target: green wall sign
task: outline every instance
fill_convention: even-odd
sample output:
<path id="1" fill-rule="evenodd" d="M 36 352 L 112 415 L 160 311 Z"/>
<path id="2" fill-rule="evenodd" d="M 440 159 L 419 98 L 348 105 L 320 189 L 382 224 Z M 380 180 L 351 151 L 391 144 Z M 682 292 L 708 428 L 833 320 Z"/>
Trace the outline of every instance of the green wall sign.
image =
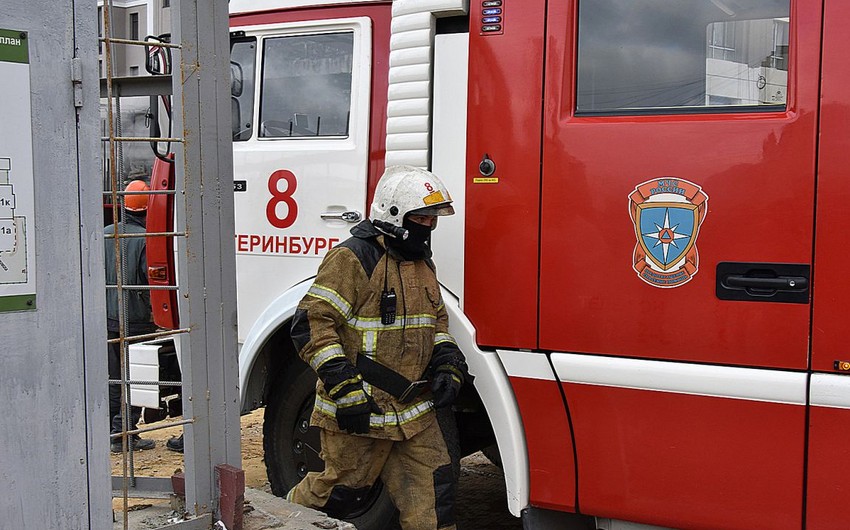
<path id="1" fill-rule="evenodd" d="M 0 61 L 20 63 L 29 63 L 27 33 L 22 31 L 0 29 Z"/>

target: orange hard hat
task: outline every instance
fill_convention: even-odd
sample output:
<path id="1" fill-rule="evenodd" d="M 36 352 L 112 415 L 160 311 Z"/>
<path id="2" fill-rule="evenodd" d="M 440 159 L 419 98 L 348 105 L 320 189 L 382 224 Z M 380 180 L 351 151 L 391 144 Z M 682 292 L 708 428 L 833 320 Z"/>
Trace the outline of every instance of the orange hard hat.
<path id="1" fill-rule="evenodd" d="M 126 210 L 134 212 L 143 212 L 147 210 L 149 195 L 138 194 L 124 196 L 124 206 Z M 149 191 L 150 189 L 148 185 L 142 180 L 134 180 L 129 183 L 124 191 L 135 192 Z"/>

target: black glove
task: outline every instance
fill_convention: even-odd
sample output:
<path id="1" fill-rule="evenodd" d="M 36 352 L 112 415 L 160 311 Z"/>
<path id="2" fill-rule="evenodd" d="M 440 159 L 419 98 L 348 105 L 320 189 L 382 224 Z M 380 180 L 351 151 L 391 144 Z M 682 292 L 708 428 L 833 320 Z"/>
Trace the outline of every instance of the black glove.
<path id="1" fill-rule="evenodd" d="M 370 425 L 370 413 L 384 414 L 364 390 L 362 376 L 354 366 L 344 358 L 335 358 L 324 363 L 317 371 L 319 377 L 322 381 L 326 392 L 336 405 L 336 419 L 340 430 L 354 434 L 363 434 L 368 433 Z"/>
<path id="2" fill-rule="evenodd" d="M 464 375 L 457 367 L 450 365 L 441 365 L 436 368 L 431 387 L 432 392 L 434 397 L 433 401 L 436 408 L 442 408 L 453 404 L 457 397 L 463 384 Z"/>
<path id="3" fill-rule="evenodd" d="M 382 414 L 381 410 L 370 396 L 366 395 L 361 388 L 361 392 L 365 400 L 354 405 L 341 405 L 337 402 L 336 420 L 340 429 L 351 434 L 368 434 L 370 427 L 370 415 L 373 413 L 378 414 Z M 344 397 L 349 397 L 352 395 L 347 395 Z"/>
<path id="4" fill-rule="evenodd" d="M 343 431 L 353 434 L 365 434 L 369 432 L 371 413 L 382 414 L 381 410 L 364 390 L 362 378 L 358 372 L 354 377 L 344 380 L 328 391 L 328 395 L 336 403 L 336 418 L 339 428 Z"/>

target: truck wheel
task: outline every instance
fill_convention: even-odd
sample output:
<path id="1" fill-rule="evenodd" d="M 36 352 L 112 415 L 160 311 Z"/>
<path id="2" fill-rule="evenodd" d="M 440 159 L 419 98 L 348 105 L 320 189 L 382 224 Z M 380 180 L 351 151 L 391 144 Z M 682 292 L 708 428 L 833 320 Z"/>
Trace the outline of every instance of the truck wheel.
<path id="1" fill-rule="evenodd" d="M 315 398 L 316 375 L 307 365 L 299 360 L 288 368 L 285 373 L 273 385 L 266 402 L 263 430 L 264 453 L 268 477 L 272 491 L 275 495 L 283 497 L 310 471 L 321 471 L 325 465 L 319 456 L 321 450 L 319 429 L 308 425 Z M 353 523 L 360 530 L 387 530 L 392 528 L 397 515 L 397 511 L 383 485 L 379 481 L 372 489 L 362 504 L 341 518 Z"/>

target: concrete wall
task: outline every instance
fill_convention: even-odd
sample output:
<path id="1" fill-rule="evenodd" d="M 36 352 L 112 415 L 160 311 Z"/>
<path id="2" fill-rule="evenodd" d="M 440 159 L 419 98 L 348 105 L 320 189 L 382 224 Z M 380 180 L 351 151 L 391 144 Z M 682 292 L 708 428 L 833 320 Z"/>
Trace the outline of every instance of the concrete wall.
<path id="1" fill-rule="evenodd" d="M 0 528 L 41 530 L 50 528 L 79 529 L 111 527 L 108 455 L 106 343 L 100 190 L 96 1 L 92 0 L 3 0 L 1 28 L 28 31 L 30 63 L 32 148 L 35 213 L 28 226 L 36 248 L 36 309 L 2 314 L 0 318 L 0 399 L 0 430 Z M 73 54 L 82 59 L 82 106 L 77 114 L 74 104 L 74 87 L 71 80 Z"/>

